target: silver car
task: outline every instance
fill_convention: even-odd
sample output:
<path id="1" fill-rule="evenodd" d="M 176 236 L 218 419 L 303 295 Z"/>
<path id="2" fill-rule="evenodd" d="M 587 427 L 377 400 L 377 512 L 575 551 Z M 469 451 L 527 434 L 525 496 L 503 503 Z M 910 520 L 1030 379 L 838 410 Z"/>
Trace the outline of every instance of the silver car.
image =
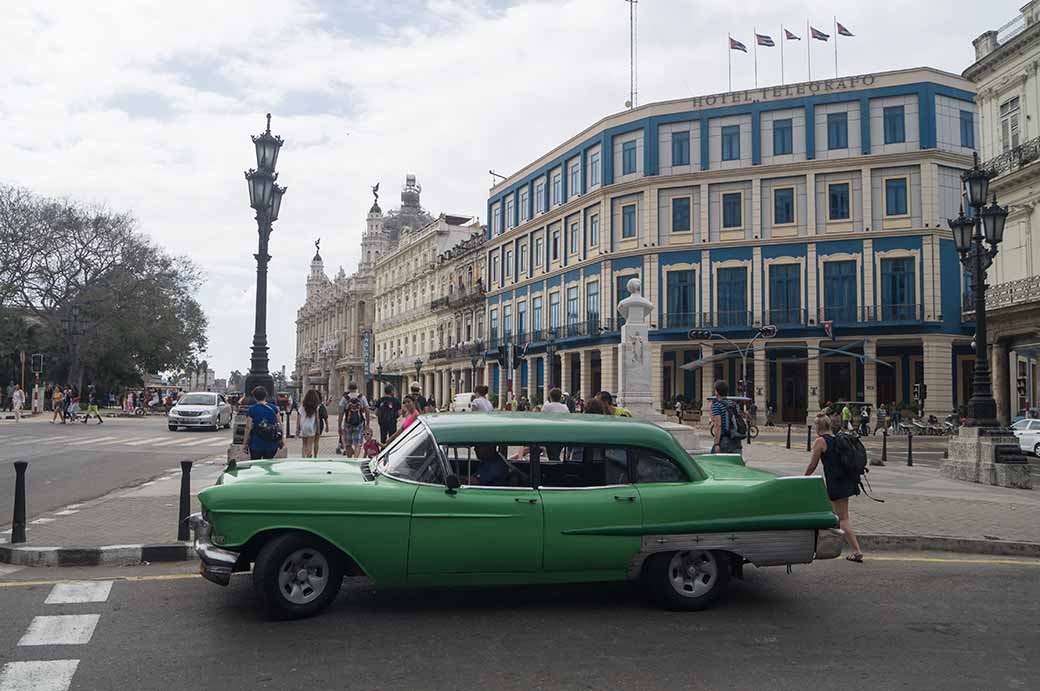
<path id="1" fill-rule="evenodd" d="M 175 431 L 180 427 L 201 427 L 216 430 L 221 427 L 230 428 L 233 417 L 233 411 L 222 394 L 207 392 L 194 392 L 182 395 L 168 413 L 168 426 L 171 431 Z"/>
<path id="2" fill-rule="evenodd" d="M 1011 425 L 1011 430 L 1018 439 L 1021 450 L 1036 455 L 1040 456 L 1040 420 L 1036 419 L 1022 419 Z"/>

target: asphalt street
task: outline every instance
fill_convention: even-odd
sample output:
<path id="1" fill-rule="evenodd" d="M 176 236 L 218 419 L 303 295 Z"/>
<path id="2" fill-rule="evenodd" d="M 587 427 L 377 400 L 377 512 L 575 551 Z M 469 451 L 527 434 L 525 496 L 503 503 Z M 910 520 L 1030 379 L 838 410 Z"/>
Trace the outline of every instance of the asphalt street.
<path id="1" fill-rule="evenodd" d="M 37 421 L 16 423 L 6 420 L 0 426 L 0 524 L 7 524 L 12 516 L 15 474 L 11 462 L 22 460 L 29 462 L 27 474 L 27 514 L 31 516 L 103 495 L 114 489 L 139 483 L 155 477 L 183 460 L 195 460 L 223 454 L 232 437 L 230 429 L 216 432 L 196 430 L 169 431 L 164 416 L 150 416 L 142 418 L 108 418 L 102 425 L 96 422 L 59 424 Z"/>
<path id="2" fill-rule="evenodd" d="M 1035 597 L 1040 562 L 948 555 L 900 555 L 888 553 L 858 565 L 836 560 L 796 568 L 791 576 L 782 569 L 750 570 L 717 608 L 701 613 L 666 613 L 646 603 L 631 585 L 385 590 L 352 583 L 324 616 L 297 622 L 271 622 L 259 615 L 248 576 L 238 576 L 226 590 L 177 569 L 167 575 L 124 570 L 118 574 L 144 580 L 116 580 L 83 586 L 55 585 L 54 580 L 0 583 L 0 605 L 6 616 L 0 631 L 0 689 L 40 688 L 12 684 L 45 673 L 60 683 L 48 689 L 312 689 L 335 688 L 394 689 L 574 689 L 624 688 L 643 689 L 1036 688 L 1040 605 Z M 60 577 L 59 569 L 18 573 L 21 578 Z"/>

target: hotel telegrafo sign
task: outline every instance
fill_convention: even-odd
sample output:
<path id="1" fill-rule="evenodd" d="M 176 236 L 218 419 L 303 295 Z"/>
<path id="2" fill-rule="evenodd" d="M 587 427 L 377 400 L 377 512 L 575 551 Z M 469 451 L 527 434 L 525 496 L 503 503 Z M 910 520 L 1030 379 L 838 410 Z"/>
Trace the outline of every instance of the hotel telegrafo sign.
<path id="1" fill-rule="evenodd" d="M 778 86 L 773 86 L 695 97 L 690 99 L 694 108 L 741 104 L 845 91 L 861 87 L 871 87 L 876 81 L 875 74 L 862 75 L 836 78 Z"/>

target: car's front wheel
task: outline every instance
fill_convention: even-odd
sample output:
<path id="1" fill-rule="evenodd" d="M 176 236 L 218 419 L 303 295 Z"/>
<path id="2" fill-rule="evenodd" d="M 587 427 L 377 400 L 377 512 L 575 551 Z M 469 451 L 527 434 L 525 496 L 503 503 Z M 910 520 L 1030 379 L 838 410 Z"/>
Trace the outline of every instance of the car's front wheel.
<path id="1" fill-rule="evenodd" d="M 294 532 L 279 536 L 266 543 L 257 556 L 253 570 L 254 587 L 262 599 L 269 614 L 275 618 L 294 619 L 312 616 L 323 610 L 334 600 L 340 589 L 344 575 L 341 556 L 335 548 L 322 539 L 306 533 Z"/>
<path id="2" fill-rule="evenodd" d="M 175 432 L 179 429 L 177 425 L 169 424 L 168 427 L 169 431 Z"/>
<path id="3" fill-rule="evenodd" d="M 1034 447 L 1033 451 L 1034 455 L 1040 457 L 1040 442 L 1038 442 Z"/>
<path id="4" fill-rule="evenodd" d="M 724 592 L 728 583 L 731 569 L 729 556 L 726 552 L 703 550 L 658 553 L 649 559 L 644 568 L 644 577 L 652 595 L 661 606 L 673 610 L 700 610 L 711 606 Z"/>

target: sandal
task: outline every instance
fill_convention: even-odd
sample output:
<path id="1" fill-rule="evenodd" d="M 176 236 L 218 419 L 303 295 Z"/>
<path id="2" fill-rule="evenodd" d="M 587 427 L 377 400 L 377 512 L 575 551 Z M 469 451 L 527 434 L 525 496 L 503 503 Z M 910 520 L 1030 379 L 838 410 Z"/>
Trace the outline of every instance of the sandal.
<path id="1" fill-rule="evenodd" d="M 863 563 L 863 553 L 854 553 L 849 555 L 844 558 L 848 561 L 858 563 Z"/>

